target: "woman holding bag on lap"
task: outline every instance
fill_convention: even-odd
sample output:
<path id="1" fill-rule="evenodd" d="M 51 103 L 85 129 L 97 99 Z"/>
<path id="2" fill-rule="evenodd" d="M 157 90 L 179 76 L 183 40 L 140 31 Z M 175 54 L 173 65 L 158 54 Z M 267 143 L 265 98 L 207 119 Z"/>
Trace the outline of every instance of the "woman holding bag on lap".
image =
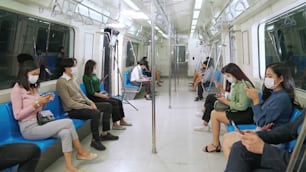
<path id="1" fill-rule="evenodd" d="M 251 108 L 251 100 L 247 96 L 244 87 L 254 87 L 249 79 L 237 65 L 233 63 L 229 63 L 229 64 L 223 67 L 221 71 L 225 76 L 226 80 L 231 84 L 230 95 L 226 97 L 220 94 L 217 97 L 218 102 L 224 103 L 224 104 L 229 106 L 231 110 L 225 111 L 219 111 L 213 110 L 211 113 L 211 121 L 213 137 L 213 140 L 211 144 L 204 147 L 203 150 L 205 152 L 221 152 L 221 145 L 219 140 L 220 128 L 221 123 L 229 124 L 231 120 L 235 121 L 237 123 L 253 123 L 253 113 Z"/>
<path id="2" fill-rule="evenodd" d="M 49 94 L 45 96 L 40 96 L 38 90 L 39 83 L 38 79 L 40 72 L 40 70 L 33 60 L 29 60 L 22 63 L 20 67 L 17 81 L 12 89 L 11 95 L 11 99 L 13 110 L 14 117 L 19 123 L 19 127 L 22 135 L 25 139 L 32 140 L 37 140 L 46 139 L 52 137 L 60 138 L 62 143 L 62 150 L 64 154 L 66 165 L 66 170 L 70 172 L 77 172 L 82 171 L 72 165 L 72 153 L 74 146 L 77 152 L 76 158 L 79 160 L 92 160 L 97 158 L 97 154 L 91 153 L 84 149 L 80 143 L 79 139 L 73 124 L 72 120 L 68 119 L 63 119 L 51 121 L 43 125 L 39 125 L 37 121 L 37 114 L 44 109 L 45 106 L 48 102 L 53 100 L 54 96 L 53 94 Z"/>
<path id="3" fill-rule="evenodd" d="M 253 104 L 252 109 L 254 113 L 254 121 L 257 126 L 257 130 L 269 130 L 275 127 L 283 125 L 289 122 L 292 113 L 293 107 L 300 107 L 299 103 L 295 101 L 294 88 L 294 81 L 289 68 L 285 64 L 279 63 L 274 63 L 267 66 L 266 69 L 264 83 L 262 87 L 263 96 L 263 100 L 262 104 L 259 100 L 259 97 L 256 90 L 252 88 L 245 88 L 248 97 L 252 100 Z M 224 135 L 223 143 L 224 153 L 227 159 L 228 157 L 233 143 L 239 140 L 239 137 L 236 137 L 238 133 L 232 132 Z"/>

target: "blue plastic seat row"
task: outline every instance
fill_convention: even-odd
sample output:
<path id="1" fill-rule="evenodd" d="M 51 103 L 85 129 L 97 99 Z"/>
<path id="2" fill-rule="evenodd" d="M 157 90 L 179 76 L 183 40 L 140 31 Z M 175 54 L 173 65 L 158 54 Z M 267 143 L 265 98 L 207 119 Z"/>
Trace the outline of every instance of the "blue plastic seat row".
<path id="1" fill-rule="evenodd" d="M 20 142 L 34 143 L 38 146 L 39 146 L 42 152 L 43 152 L 51 146 L 56 142 L 59 140 L 55 138 L 44 139 L 42 140 L 28 140 L 23 138 L 20 132 L 18 124 L 18 121 L 14 119 L 12 107 L 12 104 L 10 102 L 6 103 L 0 104 L 0 129 L 2 134 L 0 136 L 0 145 L 12 143 L 22 143 Z M 54 115 L 56 119 L 61 119 L 66 118 L 68 117 L 66 112 L 64 112 L 62 107 L 61 102 L 56 92 L 55 91 L 53 92 L 55 96 L 53 101 L 51 101 L 46 105 L 45 109 L 47 110 L 51 110 Z M 83 120 L 73 119 L 73 123 L 74 123 L 76 129 L 80 128 L 86 121 Z"/>
<path id="2" fill-rule="evenodd" d="M 252 130 L 256 129 L 256 125 L 254 124 L 240 124 L 242 125 L 237 125 L 237 127 L 241 130 Z M 290 143 L 284 144 L 283 143 L 282 148 L 290 152 L 292 151 L 295 145 L 296 141 L 297 140 L 293 140 L 293 141 L 288 142 Z M 294 121 L 297 117 L 299 117 L 302 113 L 298 108 L 294 108 L 292 112 L 292 114 L 290 118 L 290 122 Z M 235 129 L 232 125 L 228 125 L 227 128 L 228 132 L 232 132 L 236 130 Z"/>
<path id="3" fill-rule="evenodd" d="M 131 82 L 129 76 L 130 78 L 130 72 L 128 71 L 124 73 L 124 87 L 127 88 L 132 89 L 139 90 L 142 88 L 139 86 L 133 85 Z"/>

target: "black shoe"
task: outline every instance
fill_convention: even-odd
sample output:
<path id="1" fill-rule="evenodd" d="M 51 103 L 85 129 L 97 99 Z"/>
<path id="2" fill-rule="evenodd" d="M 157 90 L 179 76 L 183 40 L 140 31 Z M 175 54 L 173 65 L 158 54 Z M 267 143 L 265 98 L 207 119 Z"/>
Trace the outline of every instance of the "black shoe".
<path id="1" fill-rule="evenodd" d="M 89 145 L 97 150 L 102 151 L 106 149 L 106 147 L 99 141 L 92 140 L 91 145 Z"/>
<path id="2" fill-rule="evenodd" d="M 194 101 L 199 101 L 203 99 L 203 97 L 196 97 Z"/>
<path id="3" fill-rule="evenodd" d="M 113 140 L 117 140 L 120 138 L 117 136 L 115 136 L 108 132 L 107 135 L 104 136 L 100 135 L 101 142 L 102 141 Z"/>

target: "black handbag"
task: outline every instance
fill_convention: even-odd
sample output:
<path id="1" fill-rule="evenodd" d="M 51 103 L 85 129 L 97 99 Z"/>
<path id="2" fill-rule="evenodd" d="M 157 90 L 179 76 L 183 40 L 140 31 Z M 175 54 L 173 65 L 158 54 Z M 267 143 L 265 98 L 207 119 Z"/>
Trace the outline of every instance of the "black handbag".
<path id="1" fill-rule="evenodd" d="M 45 110 L 38 112 L 37 117 L 38 126 L 39 125 L 43 125 L 51 121 L 54 121 L 55 119 L 54 115 L 53 114 L 50 110 Z"/>

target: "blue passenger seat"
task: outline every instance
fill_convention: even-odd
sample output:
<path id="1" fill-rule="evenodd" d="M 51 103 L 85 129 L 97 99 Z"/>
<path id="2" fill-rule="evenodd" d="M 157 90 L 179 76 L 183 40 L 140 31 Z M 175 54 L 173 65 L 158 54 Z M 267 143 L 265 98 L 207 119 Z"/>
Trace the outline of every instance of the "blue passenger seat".
<path id="1" fill-rule="evenodd" d="M 255 130 L 257 126 L 254 124 L 240 124 L 236 126 L 241 130 Z M 228 132 L 232 132 L 236 130 L 235 129 L 232 125 L 228 124 L 230 125 L 227 125 L 227 128 Z M 258 90 L 258 94 L 260 101 L 261 104 L 263 101 L 262 97 L 262 93 L 259 91 Z"/>

